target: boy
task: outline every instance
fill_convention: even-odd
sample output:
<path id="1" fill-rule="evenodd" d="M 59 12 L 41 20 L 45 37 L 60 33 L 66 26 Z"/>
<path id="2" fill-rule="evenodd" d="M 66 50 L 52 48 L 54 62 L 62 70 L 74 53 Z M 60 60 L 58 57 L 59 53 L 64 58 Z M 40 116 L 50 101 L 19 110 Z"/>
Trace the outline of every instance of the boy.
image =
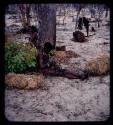
<path id="1" fill-rule="evenodd" d="M 79 78 L 83 80 L 84 79 L 88 77 L 87 73 L 86 73 L 82 71 L 77 72 L 79 73 L 73 72 L 71 72 L 65 69 L 63 69 L 59 66 L 58 66 L 54 60 L 52 58 L 53 54 L 52 53 L 53 47 L 51 43 L 48 42 L 44 44 L 44 53 L 39 53 L 39 62 L 40 68 L 43 74 L 45 75 L 60 76 L 65 77 L 71 79 Z"/>

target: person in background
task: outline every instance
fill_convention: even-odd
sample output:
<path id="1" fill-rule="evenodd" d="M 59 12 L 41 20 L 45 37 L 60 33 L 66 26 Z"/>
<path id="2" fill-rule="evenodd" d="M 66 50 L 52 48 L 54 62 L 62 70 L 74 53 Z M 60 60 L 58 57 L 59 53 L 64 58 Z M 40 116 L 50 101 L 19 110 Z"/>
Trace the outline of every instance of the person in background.
<path id="1" fill-rule="evenodd" d="M 85 17 L 80 17 L 78 21 L 78 29 L 82 30 L 83 28 L 83 24 L 85 28 L 87 33 L 87 38 L 89 35 L 89 20 Z"/>
<path id="2" fill-rule="evenodd" d="M 83 23 L 87 33 L 87 38 L 89 35 L 89 20 L 85 17 L 83 17 Z"/>

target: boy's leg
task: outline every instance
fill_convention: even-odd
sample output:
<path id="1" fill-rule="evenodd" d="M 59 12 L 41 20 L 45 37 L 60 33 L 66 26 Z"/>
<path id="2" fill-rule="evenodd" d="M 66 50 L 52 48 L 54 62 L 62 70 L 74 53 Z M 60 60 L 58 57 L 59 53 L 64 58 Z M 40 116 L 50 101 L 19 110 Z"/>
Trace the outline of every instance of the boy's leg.
<path id="1" fill-rule="evenodd" d="M 89 35 L 89 26 L 86 26 L 87 38 Z"/>
<path id="2" fill-rule="evenodd" d="M 44 75 L 48 75 L 57 76 L 65 77 L 71 79 L 83 79 L 87 78 L 87 75 L 82 72 L 83 73 L 78 73 L 69 71 L 65 69 L 61 69 L 56 71 L 55 69 L 49 68 L 48 69 L 44 69 L 43 72 Z"/>
<path id="3" fill-rule="evenodd" d="M 64 72 L 65 77 L 72 79 L 80 79 L 84 80 L 84 79 L 88 78 L 88 74 L 82 71 L 79 71 L 78 73 L 75 71 L 76 72 L 72 71 L 74 72 L 66 70 Z"/>
<path id="4" fill-rule="evenodd" d="M 44 69 L 43 72 L 44 75 L 60 76 L 65 77 L 66 77 L 70 79 L 74 79 L 77 78 L 75 75 L 68 71 L 64 69 L 61 69 L 56 71 L 55 69 L 49 68 L 48 69 Z"/>

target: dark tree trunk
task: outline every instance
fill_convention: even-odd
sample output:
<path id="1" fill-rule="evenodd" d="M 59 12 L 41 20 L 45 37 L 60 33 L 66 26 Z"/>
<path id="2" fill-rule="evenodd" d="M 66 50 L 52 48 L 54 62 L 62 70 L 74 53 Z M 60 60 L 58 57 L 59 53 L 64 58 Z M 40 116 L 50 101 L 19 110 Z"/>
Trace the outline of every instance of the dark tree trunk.
<path id="1" fill-rule="evenodd" d="M 76 18 L 75 31 L 77 28 L 79 15 L 82 9 L 82 8 L 81 6 L 78 10 Z"/>
<path id="2" fill-rule="evenodd" d="M 38 16 L 39 26 L 38 35 L 38 39 L 39 43 L 36 43 L 41 47 L 38 49 L 42 49 L 44 45 L 44 43 L 49 42 L 54 46 L 55 49 L 56 43 L 56 12 L 54 6 L 55 5 L 45 4 L 47 5 L 43 4 L 39 4 L 41 5 L 38 5 Z"/>
<path id="3" fill-rule="evenodd" d="M 30 4 L 20 4 L 19 6 L 20 12 L 20 16 L 22 24 L 23 27 L 30 26 L 30 8 L 31 8 Z"/>
<path id="4" fill-rule="evenodd" d="M 37 63 L 37 68 L 39 69 L 41 68 L 41 64 L 43 61 L 43 51 L 44 51 L 43 49 L 44 45 L 46 42 L 50 42 L 53 46 L 55 50 L 56 46 L 56 13 L 55 6 L 50 4 L 40 4 L 36 9 L 38 21 L 39 23 L 38 34 L 38 38 L 36 46 L 37 50 L 38 48 Z"/>
<path id="5" fill-rule="evenodd" d="M 28 25 L 29 27 L 30 25 L 30 14 L 31 6 L 32 5 L 28 4 L 26 6 L 26 22 Z"/>
<path id="6" fill-rule="evenodd" d="M 25 8 L 23 4 L 20 4 L 19 7 L 20 13 L 20 17 L 23 28 L 26 24 L 25 17 Z"/>
<path id="7" fill-rule="evenodd" d="M 109 17 L 108 16 L 109 9 L 107 7 L 106 10 L 105 18 Z"/>

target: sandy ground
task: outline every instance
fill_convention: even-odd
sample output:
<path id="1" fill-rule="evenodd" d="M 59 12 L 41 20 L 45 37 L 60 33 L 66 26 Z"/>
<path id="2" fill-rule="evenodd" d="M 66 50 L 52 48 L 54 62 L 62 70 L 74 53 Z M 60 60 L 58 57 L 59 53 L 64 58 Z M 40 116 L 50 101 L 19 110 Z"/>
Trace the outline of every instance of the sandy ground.
<path id="1" fill-rule="evenodd" d="M 35 90 L 22 90 L 7 88 L 6 86 L 5 93 L 5 115 L 8 120 L 13 121 L 102 121 L 107 120 L 110 114 L 110 78 L 109 73 L 108 75 L 95 77 L 90 77 L 87 79 L 83 81 L 76 79 L 71 80 L 66 78 L 60 77 L 45 77 L 45 84 L 42 88 Z M 67 18 L 66 25 L 57 25 L 57 45 L 66 45 L 66 49 L 68 50 L 72 50 L 80 55 L 80 57 L 75 58 L 71 58 L 68 65 L 64 65 L 63 64 L 64 68 L 68 68 L 70 64 L 71 65 L 72 65 L 74 69 L 74 65 L 77 65 L 79 67 L 84 68 L 84 66 L 87 61 L 92 59 L 104 53 L 109 55 L 110 49 L 110 35 L 109 26 L 103 26 L 99 28 L 95 29 L 97 30 L 95 35 L 94 36 L 92 32 L 89 34 L 93 36 L 87 37 L 88 41 L 84 43 L 78 43 L 71 40 L 73 36 L 71 35 L 74 31 L 75 22 L 72 22 L 71 19 Z M 104 45 L 103 42 L 108 42 L 108 44 Z M 82 31 L 86 34 L 84 30 Z"/>

